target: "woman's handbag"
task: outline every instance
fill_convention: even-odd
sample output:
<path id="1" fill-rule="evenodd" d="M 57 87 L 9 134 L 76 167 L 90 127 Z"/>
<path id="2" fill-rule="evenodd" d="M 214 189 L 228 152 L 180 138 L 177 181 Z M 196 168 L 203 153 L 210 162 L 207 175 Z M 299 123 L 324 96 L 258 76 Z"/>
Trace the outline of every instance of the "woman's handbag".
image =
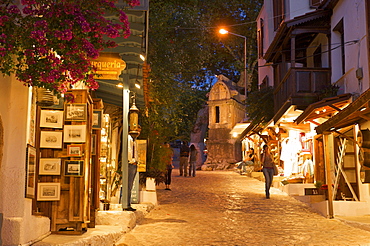
<path id="1" fill-rule="evenodd" d="M 279 173 L 277 166 L 278 165 L 273 164 L 274 172 L 274 176 L 278 175 Z"/>

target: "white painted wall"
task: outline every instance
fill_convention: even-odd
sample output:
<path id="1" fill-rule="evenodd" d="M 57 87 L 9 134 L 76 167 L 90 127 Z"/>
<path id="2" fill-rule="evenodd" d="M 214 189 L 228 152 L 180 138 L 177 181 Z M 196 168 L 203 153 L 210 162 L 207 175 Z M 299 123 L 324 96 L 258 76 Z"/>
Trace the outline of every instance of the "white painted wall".
<path id="1" fill-rule="evenodd" d="M 329 66 L 329 55 L 328 51 L 329 47 L 328 40 L 325 34 L 319 34 L 313 41 L 307 49 L 307 67 L 314 67 L 314 61 L 313 63 L 314 57 L 313 55 L 315 51 L 321 44 L 322 54 L 321 53 L 322 66 L 324 68 L 328 68 Z"/>
<path id="2" fill-rule="evenodd" d="M 4 218 L 2 232 L 3 245 L 14 245 L 23 244 L 36 239 L 39 237 L 48 233 L 50 229 L 50 220 L 45 217 L 37 217 L 31 215 L 31 200 L 25 198 L 25 179 L 27 131 L 28 97 L 28 88 L 18 81 L 13 77 L 6 77 L 0 76 L 0 114 L 3 122 L 4 132 L 4 146 L 2 163 L 0 163 L 0 212 L 4 214 Z"/>
<path id="3" fill-rule="evenodd" d="M 275 34 L 273 28 L 273 20 L 271 19 L 272 13 L 272 6 L 266 5 L 266 2 L 270 2 L 272 0 L 265 0 L 265 5 L 262 7 L 260 12 L 257 18 L 257 30 L 261 30 L 260 21 L 261 17 L 264 21 L 264 34 L 263 41 L 264 39 L 263 48 L 263 54 L 265 54 L 274 37 Z M 267 76 L 269 79 L 269 85 L 272 86 L 273 84 L 273 70 L 272 66 L 266 66 L 266 60 L 262 59 L 258 59 L 258 84 L 260 85 L 265 77 Z M 269 18 L 269 13 L 271 13 L 271 15 Z"/>
<path id="4" fill-rule="evenodd" d="M 293 19 L 298 16 L 304 15 L 305 14 L 309 12 L 315 11 L 315 9 L 311 8 L 310 9 L 309 0 L 285 0 L 286 8 L 285 13 L 286 11 L 286 17 L 285 21 Z"/>
<path id="5" fill-rule="evenodd" d="M 333 83 L 342 79 L 345 86 L 345 93 L 358 93 L 360 94 L 369 88 L 368 53 L 366 30 L 366 14 L 365 1 L 361 0 L 341 0 L 334 9 L 331 20 L 332 30 L 342 18 L 344 23 L 345 49 L 345 56 L 346 62 L 345 75 L 343 75 L 340 62 L 341 61 L 340 54 L 340 48 L 334 49 L 341 43 L 337 32 L 332 32 L 332 80 Z M 356 71 L 358 68 L 362 68 L 364 77 L 359 81 L 356 77 Z M 353 40 L 359 41 L 354 44 Z"/>

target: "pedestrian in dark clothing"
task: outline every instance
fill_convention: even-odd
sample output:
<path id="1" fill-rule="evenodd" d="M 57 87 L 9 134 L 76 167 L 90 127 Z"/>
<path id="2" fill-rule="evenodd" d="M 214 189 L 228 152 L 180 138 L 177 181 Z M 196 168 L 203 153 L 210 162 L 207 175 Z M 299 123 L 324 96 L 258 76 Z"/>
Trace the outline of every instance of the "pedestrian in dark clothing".
<path id="1" fill-rule="evenodd" d="M 269 199 L 270 197 L 270 188 L 272 184 L 274 173 L 274 166 L 273 168 L 274 163 L 270 152 L 267 145 L 264 145 L 263 147 L 262 162 L 263 169 L 262 169 L 265 179 L 265 187 L 266 199 Z"/>
<path id="2" fill-rule="evenodd" d="M 180 162 L 179 166 L 180 176 L 184 176 L 185 177 L 187 176 L 188 164 L 189 153 L 190 149 L 188 145 L 187 141 L 183 141 L 180 148 Z"/>
<path id="3" fill-rule="evenodd" d="M 197 154 L 198 154 L 196 149 L 194 145 L 191 145 L 190 149 L 189 162 L 190 166 L 189 164 L 189 176 L 191 176 L 195 177 L 196 166 Z"/>
<path id="4" fill-rule="evenodd" d="M 164 148 L 164 156 L 162 157 L 164 162 L 166 163 L 165 182 L 166 187 L 165 190 L 170 190 L 172 170 L 174 167 L 172 163 L 173 159 L 173 154 L 174 154 L 172 149 L 168 143 L 167 143 L 163 146 Z"/>

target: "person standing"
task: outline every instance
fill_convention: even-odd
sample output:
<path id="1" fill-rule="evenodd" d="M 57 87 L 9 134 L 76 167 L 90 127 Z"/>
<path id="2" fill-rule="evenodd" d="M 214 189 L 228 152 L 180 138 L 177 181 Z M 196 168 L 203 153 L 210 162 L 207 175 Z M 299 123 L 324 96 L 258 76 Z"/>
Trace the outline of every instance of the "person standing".
<path id="1" fill-rule="evenodd" d="M 194 145 L 191 145 L 190 149 L 189 162 L 189 176 L 191 176 L 195 177 L 196 166 L 197 154 L 198 154 L 196 149 Z"/>
<path id="2" fill-rule="evenodd" d="M 172 170 L 174 167 L 172 163 L 174 153 L 172 149 L 168 143 L 165 143 L 164 148 L 164 153 L 163 160 L 166 164 L 165 179 L 165 183 L 166 187 L 165 190 L 170 190 Z"/>
<path id="3" fill-rule="evenodd" d="M 189 152 L 190 149 L 188 145 L 187 141 L 183 141 L 180 147 L 180 162 L 179 166 L 180 176 L 182 176 L 186 177 L 187 175 L 188 164 Z"/>
<path id="4" fill-rule="evenodd" d="M 264 145 L 263 148 L 262 161 L 261 159 L 263 169 L 262 169 L 265 179 L 265 187 L 266 199 L 269 199 L 270 197 L 270 188 L 272 184 L 274 173 L 274 166 L 273 168 L 274 163 L 271 154 L 267 145 Z"/>

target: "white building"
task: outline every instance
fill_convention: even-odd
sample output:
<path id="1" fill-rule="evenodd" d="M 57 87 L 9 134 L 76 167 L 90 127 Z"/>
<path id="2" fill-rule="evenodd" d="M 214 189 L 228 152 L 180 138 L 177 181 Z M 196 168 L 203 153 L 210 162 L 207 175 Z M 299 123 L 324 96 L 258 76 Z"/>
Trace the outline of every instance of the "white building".
<path id="1" fill-rule="evenodd" d="M 272 86 L 274 90 L 274 116 L 268 127 L 263 128 L 270 142 L 279 148 L 275 156 L 278 164 L 284 169 L 284 178 L 302 182 L 302 189 L 315 181 L 321 181 L 328 185 L 328 201 L 315 205 L 331 217 L 335 215 L 357 215 L 370 214 L 369 172 L 365 170 L 368 161 L 365 146 L 360 143 L 365 139 L 370 118 L 366 115 L 370 112 L 368 102 L 370 98 L 369 85 L 369 4 L 366 0 L 265 0 L 257 20 L 259 79 L 259 87 Z M 307 170 L 306 160 L 313 162 L 314 173 Z M 289 147 L 290 143 L 295 143 L 294 154 Z M 252 130 L 246 136 L 253 134 Z"/>

